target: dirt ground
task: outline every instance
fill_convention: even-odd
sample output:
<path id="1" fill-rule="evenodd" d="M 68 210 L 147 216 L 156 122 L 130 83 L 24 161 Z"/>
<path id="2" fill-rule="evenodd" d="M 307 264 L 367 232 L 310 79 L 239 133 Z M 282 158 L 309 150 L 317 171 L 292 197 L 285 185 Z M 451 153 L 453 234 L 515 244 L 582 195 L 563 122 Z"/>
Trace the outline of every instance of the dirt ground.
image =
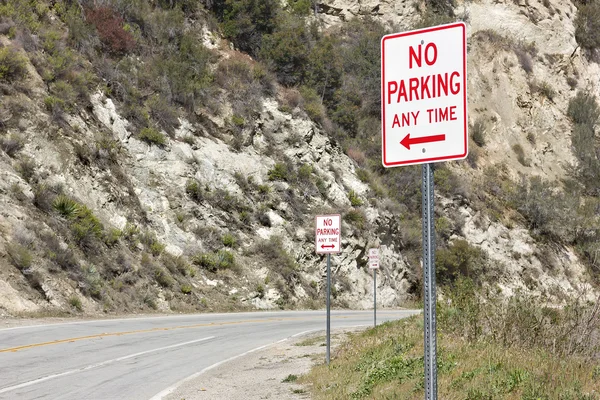
<path id="1" fill-rule="evenodd" d="M 220 365 L 183 384 L 165 398 L 169 400 L 260 400 L 264 399 L 279 400 L 310 399 L 307 388 L 294 382 L 295 378 L 307 373 L 313 365 L 324 362 L 326 350 L 324 331 L 312 333 L 301 337 L 292 338 Z M 331 343 L 331 352 L 332 358 L 340 344 L 344 342 L 349 333 L 358 329 L 336 331 L 332 334 Z"/>

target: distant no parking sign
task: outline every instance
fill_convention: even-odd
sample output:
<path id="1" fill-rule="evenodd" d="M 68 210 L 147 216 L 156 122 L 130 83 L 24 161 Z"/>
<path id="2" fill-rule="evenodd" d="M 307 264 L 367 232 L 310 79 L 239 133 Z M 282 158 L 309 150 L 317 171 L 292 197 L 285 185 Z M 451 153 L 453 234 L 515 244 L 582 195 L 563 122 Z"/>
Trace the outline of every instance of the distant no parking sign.
<path id="1" fill-rule="evenodd" d="M 316 216 L 316 225 L 315 238 L 316 254 L 338 254 L 341 250 L 341 229 L 340 225 L 341 221 L 340 215 L 336 214 L 337 215 L 328 215 Z"/>

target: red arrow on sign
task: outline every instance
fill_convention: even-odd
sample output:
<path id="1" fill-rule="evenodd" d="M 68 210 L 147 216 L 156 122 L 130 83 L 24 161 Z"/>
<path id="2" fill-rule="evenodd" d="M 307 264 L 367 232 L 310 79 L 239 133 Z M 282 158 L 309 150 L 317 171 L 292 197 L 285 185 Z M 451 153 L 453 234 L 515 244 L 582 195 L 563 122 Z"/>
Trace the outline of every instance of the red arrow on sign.
<path id="1" fill-rule="evenodd" d="M 330 248 L 332 249 L 336 246 L 334 245 L 323 245 L 321 246 L 323 250 L 325 248 Z"/>
<path id="2" fill-rule="evenodd" d="M 410 138 L 410 133 L 408 133 L 400 143 L 409 150 L 411 145 L 428 143 L 441 141 L 445 141 L 445 134 L 436 135 L 414 138 Z"/>

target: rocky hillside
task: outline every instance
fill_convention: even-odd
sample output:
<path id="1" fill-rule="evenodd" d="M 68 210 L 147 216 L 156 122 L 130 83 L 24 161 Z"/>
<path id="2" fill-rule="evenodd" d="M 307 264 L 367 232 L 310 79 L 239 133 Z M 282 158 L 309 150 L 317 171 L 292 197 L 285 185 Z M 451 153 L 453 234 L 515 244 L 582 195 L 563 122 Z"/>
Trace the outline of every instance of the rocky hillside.
<path id="1" fill-rule="evenodd" d="M 382 169 L 379 154 L 379 38 L 388 32 L 461 19 L 468 25 L 469 105 L 472 142 L 469 160 L 442 164 L 436 169 L 439 282 L 449 284 L 464 274 L 485 285 L 492 283 L 508 294 L 520 287 L 559 298 L 588 287 L 591 296 L 600 264 L 599 186 L 593 171 L 600 171 L 600 144 L 595 133 L 600 88 L 596 44 L 588 37 L 590 22 L 578 20 L 578 7 L 595 7 L 567 2 L 486 2 L 468 3 L 325 0 L 321 2 L 229 0 L 85 1 L 0 0 L 0 312 L 10 314 L 57 311 L 111 312 L 217 310 L 324 306 L 325 259 L 314 254 L 314 215 L 339 212 L 343 217 L 343 253 L 333 257 L 334 306 L 369 307 L 372 297 L 372 282 L 365 254 L 368 247 L 381 245 L 382 268 L 377 297 L 383 306 L 397 306 L 420 295 L 420 168 Z"/>

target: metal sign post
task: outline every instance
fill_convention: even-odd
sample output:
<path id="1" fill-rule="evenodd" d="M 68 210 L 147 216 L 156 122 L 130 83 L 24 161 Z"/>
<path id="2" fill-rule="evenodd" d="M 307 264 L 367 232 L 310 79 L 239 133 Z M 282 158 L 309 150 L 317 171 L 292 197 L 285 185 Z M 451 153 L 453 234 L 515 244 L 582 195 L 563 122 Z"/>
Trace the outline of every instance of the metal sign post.
<path id="1" fill-rule="evenodd" d="M 376 273 L 379 268 L 379 248 L 371 248 L 368 253 L 369 261 L 369 268 L 373 270 L 373 276 L 374 288 L 373 292 L 374 308 L 374 326 L 377 326 L 376 319 L 376 291 L 377 287 L 376 280 Z"/>
<path id="2" fill-rule="evenodd" d="M 377 325 L 376 320 L 376 290 L 377 286 L 376 281 L 377 270 L 375 269 L 373 269 L 373 273 L 374 289 L 374 293 L 373 291 L 374 297 L 374 327 L 378 326 Z"/>
<path id="3" fill-rule="evenodd" d="M 424 353 L 425 377 L 425 400 L 433 400 L 437 399 L 437 372 L 436 315 L 436 291 L 435 258 L 434 201 L 434 185 L 433 164 L 423 164 L 422 169 L 423 178 L 422 181 L 422 217 L 423 239 L 423 263 L 424 285 Z"/>
<path id="4" fill-rule="evenodd" d="M 330 297 L 331 277 L 330 258 L 330 254 L 327 254 L 327 277 L 326 310 L 327 318 L 326 327 L 326 362 L 328 366 L 330 363 Z"/>

